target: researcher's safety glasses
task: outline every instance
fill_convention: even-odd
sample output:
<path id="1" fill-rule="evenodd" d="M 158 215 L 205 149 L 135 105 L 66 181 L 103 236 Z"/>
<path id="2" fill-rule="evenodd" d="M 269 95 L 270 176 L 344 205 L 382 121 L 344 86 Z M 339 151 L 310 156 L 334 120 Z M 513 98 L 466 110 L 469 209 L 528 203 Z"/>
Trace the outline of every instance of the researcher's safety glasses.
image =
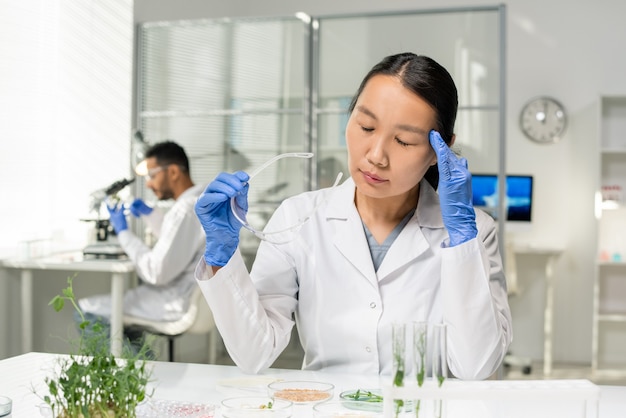
<path id="1" fill-rule="evenodd" d="M 303 214 L 295 224 L 286 228 L 278 230 L 261 230 L 254 227 L 249 224 L 246 217 L 246 212 L 237 204 L 235 196 L 230 201 L 232 214 L 242 223 L 243 227 L 262 240 L 275 244 L 285 244 L 294 240 L 302 226 L 313 216 L 325 199 L 319 199 L 318 203 L 307 213 Z M 284 158 L 312 158 L 314 154 L 306 152 L 295 152 L 281 154 L 274 157 L 263 164 L 251 173 L 249 177 L 248 184 L 250 184 L 251 180 L 262 171 L 277 161 Z M 334 190 L 344 174 L 340 172 L 331 188 Z"/>
<path id="2" fill-rule="evenodd" d="M 154 167 L 148 170 L 146 174 L 142 176 L 147 180 L 153 180 L 156 176 L 159 173 L 169 167 L 169 163 L 165 165 L 161 165 L 161 166 Z"/>

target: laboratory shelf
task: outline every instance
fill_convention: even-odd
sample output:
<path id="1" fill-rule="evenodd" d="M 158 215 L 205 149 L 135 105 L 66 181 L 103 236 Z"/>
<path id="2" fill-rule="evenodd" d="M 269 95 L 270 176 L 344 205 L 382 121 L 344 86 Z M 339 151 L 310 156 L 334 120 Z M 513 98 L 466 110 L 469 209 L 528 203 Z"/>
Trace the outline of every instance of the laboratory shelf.
<path id="1" fill-rule="evenodd" d="M 605 365 L 601 367 L 603 368 L 598 368 L 593 371 L 594 378 L 615 379 L 626 377 L 626 369 L 622 370 L 616 367 L 620 365 Z"/>
<path id="2" fill-rule="evenodd" d="M 603 154 L 614 155 L 622 155 L 626 156 L 626 149 L 618 148 L 604 148 L 599 151 Z"/>
<path id="3" fill-rule="evenodd" d="M 626 360 L 621 353 L 623 345 L 626 341 L 626 241 L 623 237 L 623 232 L 626 227 L 626 202 L 622 191 L 626 189 L 626 152 L 624 132 L 626 128 L 626 96 L 601 96 L 598 101 L 597 138 L 597 165 L 596 174 L 598 195 L 604 200 L 597 207 L 598 212 L 597 235 L 597 253 L 603 257 L 596 260 L 593 297 L 592 364 L 592 375 L 626 375 Z"/>
<path id="4" fill-rule="evenodd" d="M 598 321 L 615 322 L 626 322 L 626 313 L 601 313 L 603 314 L 598 314 L 597 319 Z"/>
<path id="5" fill-rule="evenodd" d="M 603 260 L 599 260 L 598 262 L 597 260 L 597 265 L 601 267 L 605 266 L 622 267 L 626 267 L 626 261 L 613 261 Z"/>

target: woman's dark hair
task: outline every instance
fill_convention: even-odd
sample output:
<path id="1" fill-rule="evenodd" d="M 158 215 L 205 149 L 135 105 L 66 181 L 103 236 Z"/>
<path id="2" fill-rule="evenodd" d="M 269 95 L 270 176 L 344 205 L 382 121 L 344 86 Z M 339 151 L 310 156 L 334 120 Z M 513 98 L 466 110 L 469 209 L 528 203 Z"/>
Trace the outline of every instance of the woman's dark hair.
<path id="1" fill-rule="evenodd" d="M 406 52 L 386 57 L 372 68 L 364 78 L 349 107 L 349 113 L 353 111 L 357 101 L 368 81 L 376 75 L 385 75 L 397 77 L 401 82 L 403 86 L 423 99 L 432 106 L 436 114 L 437 130 L 449 146 L 453 137 L 458 105 L 458 96 L 455 84 L 450 74 L 445 68 L 429 57 Z M 425 175 L 426 180 L 436 189 L 438 185 L 438 169 L 436 165 L 429 168 Z"/>
<path id="2" fill-rule="evenodd" d="M 150 158 L 154 157 L 157 161 L 159 165 L 163 165 L 174 164 L 179 166 L 183 171 L 188 173 L 190 172 L 189 161 L 184 149 L 176 143 L 170 140 L 158 143 L 153 145 L 146 151 L 145 158 Z"/>

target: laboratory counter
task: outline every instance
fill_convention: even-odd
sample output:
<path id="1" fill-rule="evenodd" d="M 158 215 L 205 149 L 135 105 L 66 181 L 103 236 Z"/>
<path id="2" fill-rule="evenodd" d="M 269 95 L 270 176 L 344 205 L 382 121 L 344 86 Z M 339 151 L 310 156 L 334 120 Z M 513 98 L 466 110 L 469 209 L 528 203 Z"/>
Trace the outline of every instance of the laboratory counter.
<path id="1" fill-rule="evenodd" d="M 626 386 L 597 386 L 586 380 L 491 380 L 471 382 L 462 382 L 451 379 L 443 383 L 441 397 L 447 403 L 444 411 L 447 418 L 464 417 L 498 418 L 515 417 L 542 417 L 623 418 L 626 414 Z M 384 393 L 389 393 L 389 378 L 379 376 L 280 369 L 268 369 L 257 375 L 245 374 L 235 366 L 157 362 L 150 362 L 152 373 L 149 389 L 155 389 L 148 402 L 174 402 L 180 405 L 216 405 L 214 417 L 221 417 L 220 403 L 226 398 L 255 395 L 266 396 L 268 383 L 279 380 L 327 382 L 334 385 L 333 399 L 337 400 L 342 391 L 360 388 L 382 388 Z M 41 416 L 38 405 L 42 404 L 41 394 L 45 389 L 44 377 L 50 376 L 60 355 L 31 352 L 0 361 L 0 396 L 7 396 L 13 400 L 13 418 L 31 418 Z M 293 417 L 315 417 L 311 407 L 307 405 L 295 405 Z M 419 417 L 431 416 L 425 407 Z M 411 391 L 410 383 L 401 390 Z M 385 408 L 385 416 L 391 416 Z"/>

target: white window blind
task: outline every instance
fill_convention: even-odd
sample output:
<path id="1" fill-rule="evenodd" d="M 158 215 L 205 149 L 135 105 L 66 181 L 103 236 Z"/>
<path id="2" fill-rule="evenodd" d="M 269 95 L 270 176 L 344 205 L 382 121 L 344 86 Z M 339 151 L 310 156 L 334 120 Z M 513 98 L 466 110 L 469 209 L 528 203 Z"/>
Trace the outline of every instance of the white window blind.
<path id="1" fill-rule="evenodd" d="M 0 255 L 9 255 L 29 241 L 54 239 L 57 246 L 79 248 L 87 242 L 87 232 L 94 226 L 80 219 L 97 217 L 89 209 L 89 194 L 130 174 L 130 153 L 132 90 L 133 31 L 133 0 L 0 0 L 0 145 L 0 177 L 2 181 L 3 198 L 0 205 Z"/>

